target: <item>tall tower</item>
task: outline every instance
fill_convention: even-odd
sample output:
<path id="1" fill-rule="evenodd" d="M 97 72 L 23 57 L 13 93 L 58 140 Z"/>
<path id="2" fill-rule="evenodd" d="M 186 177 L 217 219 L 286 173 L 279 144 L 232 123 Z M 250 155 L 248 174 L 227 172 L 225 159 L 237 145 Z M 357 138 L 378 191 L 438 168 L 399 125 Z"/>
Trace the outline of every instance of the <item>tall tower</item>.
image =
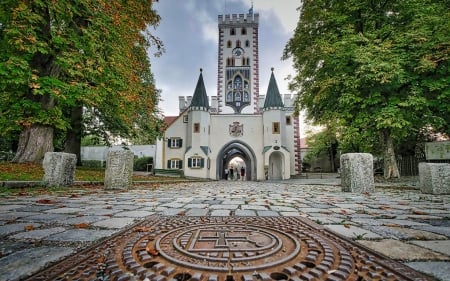
<path id="1" fill-rule="evenodd" d="M 250 9 L 248 14 L 218 15 L 219 40 L 218 45 L 218 74 L 217 93 L 218 113 L 253 114 L 258 112 L 259 82 L 259 64 L 258 41 L 258 26 L 259 14 L 253 14 L 253 9 Z"/>

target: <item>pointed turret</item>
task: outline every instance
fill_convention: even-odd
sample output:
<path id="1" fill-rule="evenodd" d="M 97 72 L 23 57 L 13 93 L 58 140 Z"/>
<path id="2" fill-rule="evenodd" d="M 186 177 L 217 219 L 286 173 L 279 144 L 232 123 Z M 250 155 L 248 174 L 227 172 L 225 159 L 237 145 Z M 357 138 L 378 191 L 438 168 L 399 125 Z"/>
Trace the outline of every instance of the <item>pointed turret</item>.
<path id="1" fill-rule="evenodd" d="M 273 109 L 279 109 L 284 107 L 280 93 L 273 73 L 274 68 L 272 66 L 271 71 L 272 71 L 270 79 L 266 96 L 263 108 L 264 110 Z"/>
<path id="2" fill-rule="evenodd" d="M 202 69 L 200 69 L 200 73 L 199 77 L 189 108 L 192 110 L 203 110 L 208 111 L 209 109 L 209 102 L 204 83 L 202 73 Z"/>

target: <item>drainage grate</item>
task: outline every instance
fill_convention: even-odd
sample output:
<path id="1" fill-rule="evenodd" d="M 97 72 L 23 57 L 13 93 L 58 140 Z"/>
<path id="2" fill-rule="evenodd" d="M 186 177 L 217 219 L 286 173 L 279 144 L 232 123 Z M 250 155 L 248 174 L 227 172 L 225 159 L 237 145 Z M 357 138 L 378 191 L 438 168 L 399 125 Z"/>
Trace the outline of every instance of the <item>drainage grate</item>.
<path id="1" fill-rule="evenodd" d="M 291 280 L 327 280 L 331 281 L 344 280 L 429 280 L 422 275 L 406 266 L 360 246 L 352 241 L 332 233 L 306 219 L 297 217 L 170 217 L 152 216 L 144 221 L 80 253 L 70 257 L 51 267 L 32 276 L 27 280 L 141 280 L 145 279 L 159 281 L 165 280 L 218 281 Z"/>

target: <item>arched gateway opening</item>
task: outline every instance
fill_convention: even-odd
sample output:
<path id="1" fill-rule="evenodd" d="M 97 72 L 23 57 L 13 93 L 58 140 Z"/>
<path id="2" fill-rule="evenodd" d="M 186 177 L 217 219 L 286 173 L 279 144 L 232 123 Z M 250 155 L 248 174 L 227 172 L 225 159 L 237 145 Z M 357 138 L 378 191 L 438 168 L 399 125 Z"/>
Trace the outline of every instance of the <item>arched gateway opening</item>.
<path id="1" fill-rule="evenodd" d="M 225 168 L 227 168 L 232 160 L 238 157 L 245 163 L 245 180 L 257 180 L 256 163 L 256 157 L 252 149 L 244 143 L 239 141 L 234 141 L 223 146 L 219 153 L 217 157 L 217 166 L 216 179 L 225 179 Z"/>

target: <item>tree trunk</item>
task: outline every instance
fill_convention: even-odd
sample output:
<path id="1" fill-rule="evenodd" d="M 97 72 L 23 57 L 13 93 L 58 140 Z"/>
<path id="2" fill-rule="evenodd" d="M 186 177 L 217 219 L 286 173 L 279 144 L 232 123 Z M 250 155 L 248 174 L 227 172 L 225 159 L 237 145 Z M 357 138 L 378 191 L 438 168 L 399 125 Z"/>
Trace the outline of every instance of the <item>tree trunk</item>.
<path id="1" fill-rule="evenodd" d="M 400 175 L 396 160 L 396 157 L 393 143 L 392 139 L 388 130 L 384 130 L 381 134 L 383 148 L 384 160 L 384 177 L 385 179 L 396 178 L 400 178 Z"/>
<path id="2" fill-rule="evenodd" d="M 81 166 L 81 148 L 82 122 L 83 106 L 77 106 L 71 109 L 71 119 L 70 123 L 72 127 L 67 130 L 66 134 L 66 138 L 64 146 L 64 152 L 69 153 L 75 154 L 77 158 L 77 165 Z"/>
<path id="3" fill-rule="evenodd" d="M 44 157 L 46 152 L 53 152 L 53 127 L 39 124 L 34 124 L 29 127 L 25 128 L 20 134 L 19 140 L 18 149 L 15 156 L 12 161 L 20 163 L 28 162 L 35 163 L 41 163 Z"/>

